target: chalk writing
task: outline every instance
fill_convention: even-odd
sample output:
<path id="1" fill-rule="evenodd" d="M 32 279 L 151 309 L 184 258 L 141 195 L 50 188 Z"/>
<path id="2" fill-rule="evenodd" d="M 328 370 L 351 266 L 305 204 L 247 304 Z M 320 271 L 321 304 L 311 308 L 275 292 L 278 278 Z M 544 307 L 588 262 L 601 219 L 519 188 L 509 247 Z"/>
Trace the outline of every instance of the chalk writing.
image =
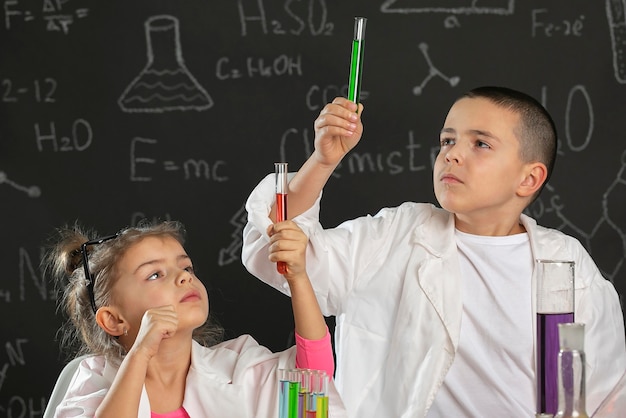
<path id="1" fill-rule="evenodd" d="M 246 57 L 245 64 L 233 65 L 228 57 L 222 57 L 217 61 L 216 68 L 216 77 L 221 80 L 241 78 L 245 76 L 249 78 L 260 77 L 264 77 L 281 76 L 285 75 L 290 76 L 301 76 L 303 75 L 301 54 L 295 57 L 291 57 L 283 54 L 266 62 L 264 58 L 260 58 Z"/>
<path id="2" fill-rule="evenodd" d="M 37 186 L 32 186 L 26 187 L 19 184 L 9 179 L 5 172 L 0 171 L 0 185 L 6 184 L 17 190 L 21 191 L 25 193 L 30 197 L 36 198 L 41 196 L 41 189 Z"/>
<path id="3" fill-rule="evenodd" d="M 213 106 L 213 100 L 207 92 L 185 66 L 180 39 L 178 18 L 167 15 L 158 15 L 145 20 L 145 30 L 147 46 L 147 63 L 143 70 L 131 81 L 117 102 L 124 112 L 136 112 L 159 113 L 168 111 L 207 110 Z"/>
<path id="4" fill-rule="evenodd" d="M 48 77 L 43 80 L 33 80 L 32 90 L 30 86 L 14 86 L 12 79 L 2 79 L 1 83 L 2 87 L 1 100 L 6 103 L 14 103 L 19 101 L 23 97 L 32 93 L 32 98 L 38 103 L 53 103 L 56 101 L 54 97 L 57 87 L 57 81 L 53 78 Z"/>
<path id="5" fill-rule="evenodd" d="M 0 404 L 0 413 L 3 413 L 6 418 L 31 418 L 41 416 L 43 415 L 47 401 L 45 397 L 33 398 L 34 397 L 11 396 L 6 405 Z"/>
<path id="6" fill-rule="evenodd" d="M 585 16 L 581 15 L 576 18 L 568 19 L 556 19 L 552 21 L 546 21 L 545 19 L 549 9 L 544 8 L 540 9 L 534 9 L 530 12 L 532 17 L 531 24 L 531 34 L 533 38 L 540 34 L 546 37 L 552 37 L 557 35 L 578 37 L 582 36 L 582 32 L 584 27 L 584 22 Z"/>
<path id="7" fill-rule="evenodd" d="M 38 123 L 34 124 L 35 137 L 38 151 L 43 152 L 45 143 L 51 144 L 53 152 L 84 151 L 91 145 L 93 138 L 93 132 L 90 123 L 84 119 L 77 119 L 72 123 L 71 136 L 67 136 L 57 137 L 55 121 L 49 122 L 46 132 L 43 131 L 44 128 Z"/>
<path id="8" fill-rule="evenodd" d="M 619 83 L 626 84 L 626 0 L 606 0 L 606 11 L 610 32 L 613 57 L 613 65 L 615 77 Z"/>
<path id="9" fill-rule="evenodd" d="M 202 179 L 217 182 L 224 182 L 229 180 L 228 176 L 224 173 L 226 161 L 218 160 L 211 163 L 205 160 L 190 158 L 181 163 L 171 160 L 162 161 L 160 166 L 164 171 L 177 172 L 182 169 L 184 173 L 184 180 Z M 139 153 L 138 147 L 142 145 L 147 146 L 155 145 L 159 142 L 155 139 L 135 137 L 131 140 L 130 151 L 130 181 L 137 182 L 148 182 L 152 181 L 153 177 L 147 175 L 146 171 L 158 167 L 154 167 L 159 163 L 156 158 L 145 156 L 147 154 Z"/>
<path id="10" fill-rule="evenodd" d="M 338 96 L 342 96 L 347 97 L 348 83 L 341 86 L 333 85 L 327 85 L 323 87 L 316 85 L 312 85 L 308 90 L 305 96 L 306 107 L 312 111 L 317 111 L 324 107 L 328 103 Z M 361 90 L 360 99 L 361 102 L 365 102 L 369 96 L 369 91 L 365 90 Z"/>
<path id="11" fill-rule="evenodd" d="M 565 111 L 565 142 L 569 149 L 573 151 L 580 152 L 587 148 L 591 140 L 594 129 L 594 122 L 595 118 L 593 110 L 593 104 L 585 86 L 581 85 L 575 85 L 570 90 L 567 99 Z M 585 118 L 580 113 L 575 111 L 579 108 L 574 105 L 574 100 L 579 96 L 582 101 L 583 112 L 586 112 L 587 127 L 586 132 L 578 125 L 576 132 L 585 132 L 583 139 L 578 141 L 574 137 L 574 131 L 571 126 L 574 120 L 580 124 Z M 547 87 L 543 86 L 541 92 L 541 102 L 544 107 L 549 108 L 547 98 Z M 563 141 L 559 141 L 560 146 Z"/>
<path id="12" fill-rule="evenodd" d="M 452 88 L 460 82 L 460 77 L 456 76 L 452 77 L 447 77 L 436 68 L 433 64 L 428 54 L 428 44 L 424 43 L 420 43 L 419 48 L 423 55 L 429 67 L 428 73 L 421 83 L 413 88 L 414 95 L 421 95 L 424 88 L 431 79 L 435 77 L 439 77 L 448 82 Z"/>
<path id="13" fill-rule="evenodd" d="M 234 228 L 230 236 L 231 236 L 232 240 L 228 247 L 220 249 L 218 259 L 218 266 L 224 266 L 240 260 L 242 243 L 242 232 L 247 222 L 247 213 L 244 205 L 230 218 L 229 222 Z"/>
<path id="14" fill-rule="evenodd" d="M 9 367 L 14 367 L 19 365 L 23 367 L 26 363 L 25 357 L 22 349 L 22 345 L 28 342 L 28 339 L 22 338 L 16 339 L 14 345 L 9 341 L 5 343 L 5 351 L 8 358 L 8 362 L 5 362 L 0 372 L 0 391 L 2 391 L 3 385 L 7 377 L 7 372 L 9 369 Z"/>
<path id="15" fill-rule="evenodd" d="M 248 32 L 248 24 L 253 23 L 259 23 L 262 34 L 285 35 L 293 35 L 298 36 L 308 29 L 308 33 L 314 36 L 333 36 L 334 24 L 327 19 L 328 14 L 326 0 L 309 0 L 300 4 L 302 6 L 300 10 L 294 10 L 298 5 L 295 0 L 284 0 L 283 8 L 289 23 L 276 19 L 268 20 L 263 0 L 237 0 L 237 6 L 239 15 L 241 30 L 241 36 L 247 36 Z M 301 9 L 306 6 L 305 10 Z"/>
<path id="16" fill-rule="evenodd" d="M 509 0 L 491 1 L 489 6 L 480 6 L 481 1 L 473 0 L 462 0 L 446 2 L 446 6 L 441 6 L 438 0 L 423 1 L 419 0 L 408 1 L 386 0 L 382 4 L 380 9 L 382 13 L 398 13 L 402 14 L 419 13 L 440 13 L 463 14 L 482 14 L 511 15 L 514 11 L 514 0 Z M 395 6 L 398 2 L 403 6 Z"/>
<path id="17" fill-rule="evenodd" d="M 416 143 L 415 136 L 413 131 L 409 131 L 407 144 L 403 148 L 403 150 L 394 150 L 386 152 L 379 152 L 375 153 L 352 150 L 337 167 L 333 173 L 333 177 L 338 178 L 345 174 L 352 175 L 362 173 L 383 173 L 391 175 L 396 175 L 406 171 L 411 172 L 422 171 L 428 169 L 428 161 L 425 163 L 418 162 L 417 155 L 426 155 L 427 160 L 429 154 L 417 152 L 422 148 L 422 144 Z M 309 139 L 309 130 L 305 128 L 301 130 L 294 128 L 290 128 L 284 132 L 280 139 L 279 152 L 282 161 L 288 161 L 288 153 L 289 145 L 296 141 L 301 144 L 304 158 L 308 158 L 312 151 L 312 145 Z"/>
<path id="18" fill-rule="evenodd" d="M 47 31 L 56 31 L 68 34 L 71 25 L 78 19 L 82 19 L 89 16 L 89 8 L 78 8 L 68 11 L 66 7 L 69 0 L 43 0 L 42 3 L 41 15 L 37 14 L 28 9 L 20 8 L 21 5 L 19 0 L 4 0 L 4 13 L 5 29 L 10 30 L 14 21 L 29 22 L 33 22 L 42 19 L 45 23 Z"/>
<path id="19" fill-rule="evenodd" d="M 30 282 L 33 284 L 39 295 L 42 301 L 55 300 L 55 293 L 53 289 L 47 289 L 47 282 L 44 276 L 40 277 L 36 274 L 29 254 L 24 248 L 20 247 L 18 251 L 19 263 L 19 279 L 18 283 L 19 289 L 19 300 L 24 302 L 27 298 L 27 293 L 26 284 Z M 26 280 L 30 277 L 30 281 Z"/>

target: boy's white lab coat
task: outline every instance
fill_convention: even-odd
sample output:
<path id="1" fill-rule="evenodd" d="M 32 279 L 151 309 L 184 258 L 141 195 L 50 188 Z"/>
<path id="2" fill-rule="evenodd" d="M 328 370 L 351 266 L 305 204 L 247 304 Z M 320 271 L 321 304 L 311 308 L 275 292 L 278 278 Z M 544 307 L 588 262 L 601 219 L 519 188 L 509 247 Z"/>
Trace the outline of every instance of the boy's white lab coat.
<path id="1" fill-rule="evenodd" d="M 462 310 L 461 281 L 453 217 L 447 212 L 428 204 L 406 203 L 396 208 L 384 208 L 374 217 L 368 216 L 345 222 L 334 229 L 324 230 L 319 223 L 319 197 L 314 206 L 294 219 L 309 237 L 310 243 L 307 249 L 307 269 L 323 313 L 336 316 L 335 345 L 337 353 L 336 384 L 350 417 L 421 417 L 425 416 L 454 359 L 459 339 Z M 538 226 L 532 218 L 522 215 L 521 220 L 528 232 L 534 259 L 575 260 L 575 320 L 586 324 L 585 341 L 587 384 L 587 411 L 592 412 L 615 384 L 626 368 L 626 348 L 623 318 L 617 294 L 612 284 L 603 278 L 591 258 L 577 240 L 558 231 Z M 273 175 L 269 175 L 255 189 L 247 201 L 248 223 L 245 228 L 242 259 L 249 272 L 288 295 L 288 285 L 268 260 L 266 227 L 271 223 L 268 214 L 275 197 Z M 531 286 L 535 294 L 535 276 Z"/>
<path id="2" fill-rule="evenodd" d="M 269 418 L 278 417 L 278 388 L 277 369 L 295 367 L 295 346 L 283 352 L 274 353 L 259 344 L 249 335 L 244 335 L 215 346 L 207 348 L 193 341 L 191 364 L 187 378 L 183 406 L 191 418 Z M 99 355 L 83 360 L 74 376 L 64 399 L 57 408 L 56 417 L 92 417 L 109 389 L 119 368 Z M 345 417 L 345 412 L 332 382 L 330 385 L 329 416 Z M 141 397 L 138 418 L 150 418 L 150 403 L 144 386 Z"/>

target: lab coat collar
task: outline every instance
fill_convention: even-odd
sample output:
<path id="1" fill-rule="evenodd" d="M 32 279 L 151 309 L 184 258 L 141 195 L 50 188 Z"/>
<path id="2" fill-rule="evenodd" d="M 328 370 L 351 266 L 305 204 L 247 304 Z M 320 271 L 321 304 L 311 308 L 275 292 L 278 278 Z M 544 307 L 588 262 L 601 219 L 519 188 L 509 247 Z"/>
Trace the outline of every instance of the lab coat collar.
<path id="1" fill-rule="evenodd" d="M 445 210 L 432 206 L 430 211 L 420 211 L 412 236 L 413 242 L 416 246 L 424 249 L 431 256 L 422 259 L 418 267 L 417 277 L 420 286 L 440 318 L 446 329 L 451 345 L 447 347 L 451 354 L 455 353 L 458 346 L 463 305 L 462 298 L 461 276 L 454 233 L 454 216 Z"/>

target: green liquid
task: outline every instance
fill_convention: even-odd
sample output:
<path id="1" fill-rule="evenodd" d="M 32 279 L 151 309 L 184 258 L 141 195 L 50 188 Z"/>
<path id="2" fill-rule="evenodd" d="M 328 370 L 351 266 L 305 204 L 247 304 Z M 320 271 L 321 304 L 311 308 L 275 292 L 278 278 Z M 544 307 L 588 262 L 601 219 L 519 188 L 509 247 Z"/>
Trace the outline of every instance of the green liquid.
<path id="1" fill-rule="evenodd" d="M 364 42 L 365 41 L 353 40 L 349 83 L 348 90 L 348 98 L 352 101 L 358 104 L 361 90 L 362 70 L 363 64 Z"/>
<path id="2" fill-rule="evenodd" d="M 299 402 L 300 382 L 290 382 L 289 387 L 289 412 L 288 414 L 289 418 L 299 418 Z"/>

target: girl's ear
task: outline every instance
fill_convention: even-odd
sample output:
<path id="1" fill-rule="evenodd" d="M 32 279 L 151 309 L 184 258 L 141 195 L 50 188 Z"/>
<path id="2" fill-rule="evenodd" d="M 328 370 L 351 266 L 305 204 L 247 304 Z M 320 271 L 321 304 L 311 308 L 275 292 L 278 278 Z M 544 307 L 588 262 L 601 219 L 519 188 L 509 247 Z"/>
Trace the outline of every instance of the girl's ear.
<path id="1" fill-rule="evenodd" d="M 518 188 L 518 195 L 525 197 L 534 195 L 542 186 L 547 178 L 547 168 L 544 163 L 536 162 L 535 163 L 529 164 L 525 167 L 524 177 Z"/>
<path id="2" fill-rule="evenodd" d="M 115 337 L 118 337 L 126 333 L 128 329 L 128 325 L 115 308 L 107 306 L 98 309 L 96 313 L 96 321 L 101 328 L 107 333 Z"/>

